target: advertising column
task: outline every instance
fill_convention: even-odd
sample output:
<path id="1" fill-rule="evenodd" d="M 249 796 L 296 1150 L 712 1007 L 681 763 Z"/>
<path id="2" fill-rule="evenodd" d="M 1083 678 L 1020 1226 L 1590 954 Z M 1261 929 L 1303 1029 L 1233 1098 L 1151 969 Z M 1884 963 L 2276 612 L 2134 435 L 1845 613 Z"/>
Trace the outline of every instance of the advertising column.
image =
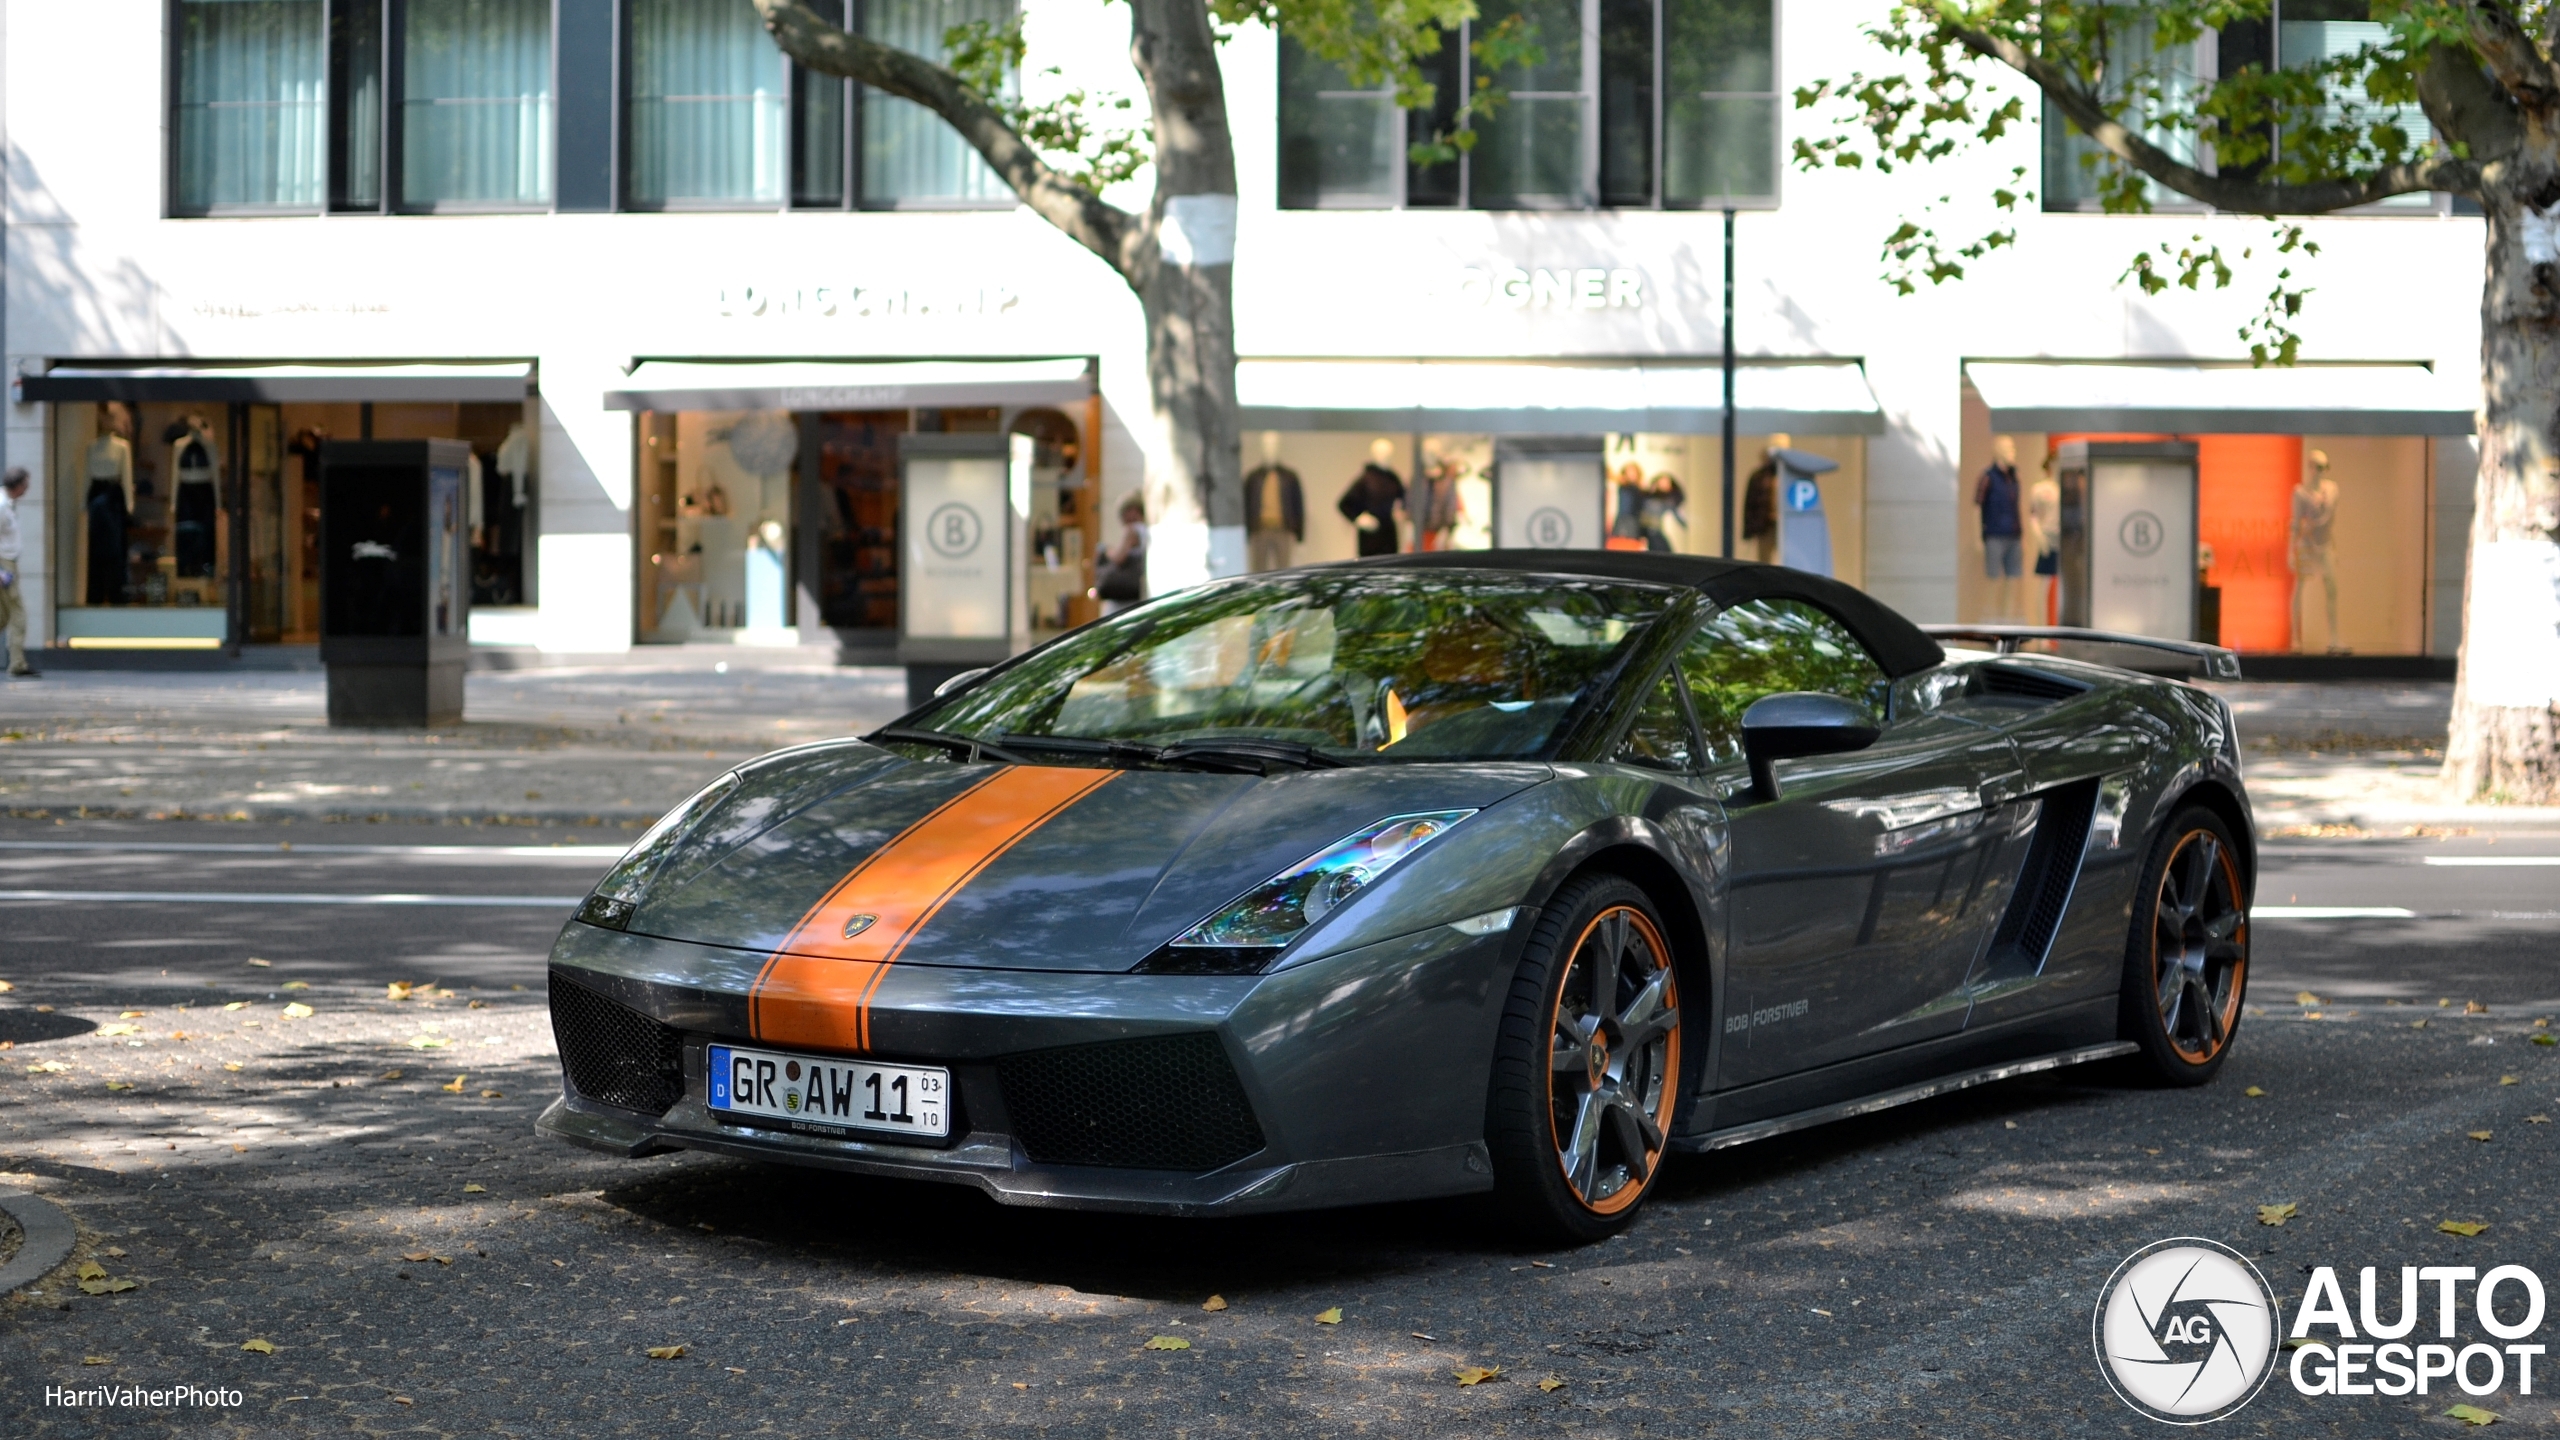
<path id="1" fill-rule="evenodd" d="M 1021 557 L 1029 508 L 1033 440 L 1025 435 L 924 433 L 900 437 L 901 503 L 900 663 L 908 670 L 909 703 L 919 706 L 950 678 L 1006 659 L 1028 644 L 1028 620 L 1020 581 Z"/>

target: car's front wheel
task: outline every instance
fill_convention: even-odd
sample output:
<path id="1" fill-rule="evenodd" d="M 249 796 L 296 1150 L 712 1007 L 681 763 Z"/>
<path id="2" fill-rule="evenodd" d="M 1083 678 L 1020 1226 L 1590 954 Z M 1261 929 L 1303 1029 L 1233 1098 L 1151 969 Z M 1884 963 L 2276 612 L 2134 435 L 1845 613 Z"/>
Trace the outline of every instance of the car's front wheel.
<path id="1" fill-rule="evenodd" d="M 2201 1085 L 2215 1076 L 2228 1054 L 2242 1015 L 2248 967 L 2247 893 L 2240 873 L 2237 848 L 2225 823 L 2208 808 L 2182 809 L 2158 835 L 2137 889 L 2121 1000 L 2122 1034 L 2141 1048 L 2135 1062 L 2148 1077 L 2173 1085 Z"/>
<path id="2" fill-rule="evenodd" d="M 1538 1238 L 1578 1243 L 1604 1238 L 1629 1224 L 1660 1173 L 1683 1075 L 1680 998 L 1675 963 L 1659 917 L 1645 892 L 1620 877 L 1602 875 L 1571 882 L 1542 910 L 1515 978 L 1498 1043 L 1488 1127 L 1500 1205 L 1516 1224 Z"/>

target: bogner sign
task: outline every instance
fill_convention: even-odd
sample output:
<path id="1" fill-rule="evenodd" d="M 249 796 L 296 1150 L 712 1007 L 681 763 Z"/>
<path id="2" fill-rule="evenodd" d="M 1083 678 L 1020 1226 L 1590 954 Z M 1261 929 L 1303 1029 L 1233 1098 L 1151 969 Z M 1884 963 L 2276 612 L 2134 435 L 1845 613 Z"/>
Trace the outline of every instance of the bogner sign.
<path id="1" fill-rule="evenodd" d="M 1551 310 L 1610 310 L 1643 309 L 1647 300 L 1644 273 L 1632 268 L 1566 268 L 1468 267 L 1458 270 L 1454 290 L 1461 302 L 1491 308 Z"/>

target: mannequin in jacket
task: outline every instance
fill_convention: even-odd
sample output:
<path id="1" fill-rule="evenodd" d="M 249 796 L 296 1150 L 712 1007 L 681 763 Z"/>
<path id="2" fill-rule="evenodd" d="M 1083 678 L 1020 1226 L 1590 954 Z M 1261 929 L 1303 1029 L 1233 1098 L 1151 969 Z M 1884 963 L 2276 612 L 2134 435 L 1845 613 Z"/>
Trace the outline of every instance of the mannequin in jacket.
<path id="1" fill-rule="evenodd" d="M 215 572 L 219 507 L 217 486 L 220 459 L 210 424 L 202 414 L 190 413 L 170 430 L 172 488 L 170 504 L 172 547 L 179 578 L 210 578 Z"/>
<path id="2" fill-rule="evenodd" d="M 1301 480 L 1296 472 L 1279 462 L 1279 432 L 1265 431 L 1260 434 L 1260 465 L 1244 478 L 1249 567 L 1255 573 L 1287 568 L 1292 563 L 1294 546 L 1304 540 L 1304 498 Z"/>
<path id="3" fill-rule="evenodd" d="M 1399 522 L 1404 510 L 1405 488 L 1401 479 L 1386 466 L 1395 454 L 1394 442 L 1382 436 L 1371 443 L 1368 462 L 1346 489 L 1336 507 L 1358 530 L 1358 555 L 1365 557 L 1398 553 L 1401 548 Z"/>
<path id="4" fill-rule="evenodd" d="M 136 498 L 132 439 L 134 422 L 131 410 L 120 402 L 108 402 L 100 407 L 99 433 L 88 448 L 85 464 L 87 483 L 82 505 L 86 529 L 84 603 L 91 605 L 122 604 L 130 582 L 127 532 Z"/>
<path id="5" fill-rule="evenodd" d="M 2330 459 L 2322 449 L 2311 449 L 2307 456 L 2307 469 L 2293 494 L 2289 530 L 2291 565 L 2295 576 L 2293 617 L 2296 651 L 2308 651 L 2305 599 L 2316 581 L 2324 601 L 2324 643 L 2329 654 L 2346 653 L 2338 638 L 2337 584 L 2333 561 L 2333 529 L 2339 498 L 2339 485 L 2328 477 Z"/>

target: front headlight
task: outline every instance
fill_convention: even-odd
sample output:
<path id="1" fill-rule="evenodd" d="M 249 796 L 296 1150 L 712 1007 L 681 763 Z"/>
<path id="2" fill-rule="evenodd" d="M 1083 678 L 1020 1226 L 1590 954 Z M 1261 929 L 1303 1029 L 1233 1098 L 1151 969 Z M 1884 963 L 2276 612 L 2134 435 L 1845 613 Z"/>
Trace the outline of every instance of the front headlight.
<path id="1" fill-rule="evenodd" d="M 731 771 L 661 817 L 600 880 L 578 910 L 577 918 L 584 923 L 618 930 L 624 928 L 658 872 L 696 828 L 740 787 L 740 775 Z"/>
<path id="2" fill-rule="evenodd" d="M 1472 809 L 1394 816 L 1351 834 L 1266 881 L 1169 943 L 1168 950 L 1259 952 L 1264 959 L 1393 867 L 1473 813 Z"/>

